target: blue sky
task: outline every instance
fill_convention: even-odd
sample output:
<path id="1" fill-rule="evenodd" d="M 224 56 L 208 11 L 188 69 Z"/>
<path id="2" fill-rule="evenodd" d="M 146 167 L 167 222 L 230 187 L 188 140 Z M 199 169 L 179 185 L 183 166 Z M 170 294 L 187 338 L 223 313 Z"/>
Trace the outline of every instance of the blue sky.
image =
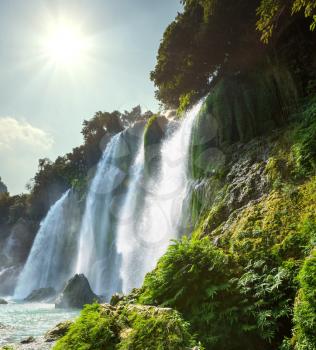
<path id="1" fill-rule="evenodd" d="M 80 132 L 82 121 L 91 117 L 97 111 L 102 110 L 109 111 L 130 109 L 139 103 L 145 109 L 158 110 L 158 104 L 154 97 L 154 88 L 149 79 L 149 72 L 153 69 L 160 40 L 166 27 L 181 9 L 180 0 L 38 0 L 0 0 L 0 175 L 13 195 L 25 191 L 25 185 L 36 173 L 38 158 L 48 157 L 53 160 L 83 142 Z M 54 23 L 60 18 L 79 27 L 82 35 L 89 43 L 89 48 L 80 62 L 66 67 L 51 64 L 39 49 L 39 42 L 43 43 L 47 34 L 47 26 Z"/>

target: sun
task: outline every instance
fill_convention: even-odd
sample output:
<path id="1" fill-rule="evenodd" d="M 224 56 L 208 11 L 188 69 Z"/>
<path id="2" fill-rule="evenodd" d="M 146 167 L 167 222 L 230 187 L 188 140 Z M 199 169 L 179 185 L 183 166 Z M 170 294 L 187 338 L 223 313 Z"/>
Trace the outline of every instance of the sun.
<path id="1" fill-rule="evenodd" d="M 75 26 L 64 23 L 59 23 L 50 27 L 50 28 L 46 36 L 43 40 L 43 47 L 44 55 L 55 64 L 63 66 L 69 66 L 78 64 L 84 57 L 87 52 L 88 47 L 86 38 L 79 28 Z"/>

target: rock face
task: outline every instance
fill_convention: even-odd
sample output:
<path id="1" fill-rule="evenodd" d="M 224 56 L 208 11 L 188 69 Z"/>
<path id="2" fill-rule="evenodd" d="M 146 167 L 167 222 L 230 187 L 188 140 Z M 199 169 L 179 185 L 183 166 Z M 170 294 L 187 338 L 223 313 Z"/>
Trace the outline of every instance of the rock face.
<path id="1" fill-rule="evenodd" d="M 82 308 L 86 304 L 90 304 L 95 301 L 99 302 L 100 298 L 94 294 L 86 277 L 82 274 L 77 274 L 69 280 L 63 291 L 60 295 L 56 301 L 55 306 L 57 308 Z"/>
<path id="2" fill-rule="evenodd" d="M 47 332 L 44 337 L 46 342 L 53 342 L 57 340 L 66 334 L 70 327 L 73 323 L 72 321 L 65 321 L 58 324 L 52 329 Z"/>
<path id="3" fill-rule="evenodd" d="M 24 300 L 24 301 L 31 302 L 36 302 L 52 300 L 56 295 L 56 292 L 54 288 L 48 287 L 50 288 L 42 288 L 32 291 Z"/>
<path id="4" fill-rule="evenodd" d="M 1 299 L 0 297 L 0 305 L 4 305 L 9 303 L 4 299 Z"/>

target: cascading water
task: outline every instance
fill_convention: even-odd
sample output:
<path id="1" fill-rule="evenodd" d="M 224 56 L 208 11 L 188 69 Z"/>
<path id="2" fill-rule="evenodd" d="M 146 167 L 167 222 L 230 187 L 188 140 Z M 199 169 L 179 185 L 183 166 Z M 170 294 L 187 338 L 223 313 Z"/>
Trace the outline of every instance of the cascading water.
<path id="1" fill-rule="evenodd" d="M 33 290 L 41 288 L 52 287 L 58 291 L 73 273 L 73 259 L 77 248 L 77 238 L 78 224 L 80 223 L 79 214 L 79 210 L 75 196 L 69 189 L 50 209 L 45 218 L 40 225 L 40 228 L 37 234 L 28 258 L 18 280 L 14 295 L 15 299 L 22 299 L 29 295 Z"/>
<path id="2" fill-rule="evenodd" d="M 73 220 L 73 215 L 69 211 L 71 192 L 67 192 L 52 206 L 42 224 L 34 242 L 30 255 L 20 276 L 15 292 L 15 298 L 25 298 L 32 290 L 44 287 L 61 288 L 64 282 L 76 272 L 85 274 L 89 281 L 94 292 L 109 299 L 113 293 L 122 291 L 126 293 L 142 284 L 145 274 L 154 268 L 157 261 L 165 252 L 170 241 L 186 233 L 185 208 L 188 201 L 190 182 L 188 174 L 188 162 L 192 125 L 202 103 L 201 101 L 186 115 L 182 123 L 170 122 L 167 128 L 165 138 L 161 141 L 160 156 L 153 154 L 155 161 L 154 166 L 149 173 L 146 167 L 148 160 L 148 144 L 145 152 L 143 134 L 143 124 L 139 124 L 112 137 L 104 152 L 90 186 L 86 201 L 83 219 Z M 81 223 L 81 227 L 71 228 L 73 221 Z"/>
<path id="3" fill-rule="evenodd" d="M 95 293 L 106 296 L 108 298 L 115 292 L 121 289 L 121 282 L 118 274 L 118 270 L 120 262 L 115 247 L 115 237 L 117 216 L 120 210 L 122 198 L 126 192 L 127 171 L 129 167 L 132 153 L 127 141 L 128 136 L 125 132 L 121 132 L 113 137 L 107 146 L 98 165 L 96 173 L 90 187 L 86 202 L 86 206 L 81 229 L 77 265 L 76 272 L 85 274 L 89 281 Z"/>
<path id="4" fill-rule="evenodd" d="M 120 272 L 122 280 L 122 289 L 125 294 L 133 288 L 141 285 L 146 273 L 153 269 L 158 259 L 162 256 L 171 240 L 176 238 L 185 233 L 185 229 L 180 221 L 185 218 L 183 214 L 189 190 L 188 163 L 189 149 L 193 121 L 201 107 L 201 102 L 188 112 L 180 126 L 174 131 L 174 126 L 170 122 L 167 138 L 162 142 L 160 167 L 156 170 L 158 175 L 148 179 L 139 171 L 144 171 L 144 161 L 143 150 L 141 150 L 136 160 L 138 171 L 131 181 L 118 225 L 117 240 L 117 251 L 122 257 Z M 135 195 L 141 196 L 143 203 L 139 212 L 140 204 Z"/>

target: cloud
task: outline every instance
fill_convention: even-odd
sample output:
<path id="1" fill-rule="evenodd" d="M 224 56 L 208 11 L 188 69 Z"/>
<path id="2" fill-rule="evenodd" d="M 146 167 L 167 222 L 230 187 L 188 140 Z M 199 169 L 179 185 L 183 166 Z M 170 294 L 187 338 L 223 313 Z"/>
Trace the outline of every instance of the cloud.
<path id="1" fill-rule="evenodd" d="M 0 176 L 7 186 L 11 194 L 15 194 L 25 192 L 25 186 L 28 181 L 35 176 L 38 166 L 38 159 L 41 158 L 53 156 L 53 149 L 54 141 L 51 135 L 41 129 L 36 127 L 25 121 L 16 119 L 12 117 L 0 117 Z"/>
<path id="2" fill-rule="evenodd" d="M 49 134 L 42 130 L 33 126 L 25 121 L 20 121 L 14 118 L 10 117 L 0 117 L 0 150 L 12 150 L 17 147 L 20 148 L 20 146 L 35 149 L 42 148 L 40 149 L 48 150 L 52 147 L 54 142 L 52 137 Z"/>

